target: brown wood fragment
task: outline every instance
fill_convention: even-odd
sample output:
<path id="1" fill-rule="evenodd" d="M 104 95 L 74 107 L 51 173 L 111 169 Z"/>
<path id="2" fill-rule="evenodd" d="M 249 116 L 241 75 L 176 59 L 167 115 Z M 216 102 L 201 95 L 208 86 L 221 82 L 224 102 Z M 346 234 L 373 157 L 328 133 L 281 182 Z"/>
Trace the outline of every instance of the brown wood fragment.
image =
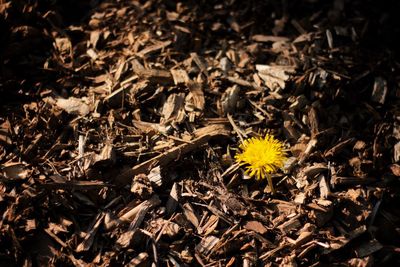
<path id="1" fill-rule="evenodd" d="M 306 206 L 312 209 L 310 213 L 309 212 L 309 217 L 315 220 L 315 224 L 319 227 L 320 227 L 326 224 L 331 219 L 334 213 L 333 209 L 332 202 L 328 200 L 319 199 L 318 201 L 317 199 L 317 203 L 311 203 Z"/>
<path id="2" fill-rule="evenodd" d="M 179 190 L 178 185 L 177 183 L 174 183 L 171 189 L 166 205 L 166 211 L 168 215 L 172 215 L 173 211 L 174 213 L 177 206 L 178 206 L 180 194 Z"/>
<path id="3" fill-rule="evenodd" d="M 129 263 L 126 264 L 126 267 L 135 267 L 140 265 L 146 262 L 147 258 L 149 257 L 148 253 L 144 252 L 141 252 L 135 257 L 130 260 Z"/>
<path id="4" fill-rule="evenodd" d="M 388 89 L 387 86 L 387 81 L 381 77 L 376 77 L 374 82 L 372 94 L 371 96 L 371 100 L 380 104 L 384 104 L 385 102 L 386 97 Z"/>
<path id="5" fill-rule="evenodd" d="M 324 175 L 320 174 L 317 179 L 318 179 L 319 183 L 320 197 L 325 199 L 329 196 L 331 192 L 330 191 L 329 182 L 328 184 L 327 179 Z"/>
<path id="6" fill-rule="evenodd" d="M 193 82 L 189 82 L 188 84 L 187 82 L 188 89 L 189 87 L 190 94 L 187 95 L 186 100 L 185 109 L 189 111 L 193 111 L 196 115 L 197 116 L 198 116 L 203 112 L 205 104 L 205 99 L 203 90 L 202 85 L 201 83 Z M 191 102 L 193 102 L 194 109 L 193 110 L 187 105 Z"/>
<path id="7" fill-rule="evenodd" d="M 160 204 L 160 200 L 158 196 L 157 195 L 153 195 L 150 199 L 144 201 L 135 207 L 131 209 L 124 214 L 119 217 L 119 220 L 123 222 L 127 222 L 131 221 L 131 219 L 135 217 L 139 212 L 143 210 L 147 211 L 152 208 Z"/>
<path id="8" fill-rule="evenodd" d="M 398 142 L 394 145 L 393 152 L 394 153 L 393 157 L 395 162 L 399 162 L 400 160 L 400 141 Z"/>
<path id="9" fill-rule="evenodd" d="M 197 252 L 205 256 L 206 256 L 211 253 L 213 249 L 217 244 L 220 240 L 218 237 L 210 235 L 202 239 L 200 243 L 195 248 Z"/>
<path id="10" fill-rule="evenodd" d="M 383 246 L 378 240 L 374 239 L 372 239 L 362 244 L 357 248 L 355 250 L 357 257 L 362 258 L 363 258 L 372 254 L 382 249 L 383 247 Z"/>
<path id="11" fill-rule="evenodd" d="M 10 146 L 12 143 L 11 136 L 12 130 L 10 122 L 7 120 L 1 124 L 0 127 L 0 145 L 5 147 L 6 146 Z"/>
<path id="12" fill-rule="evenodd" d="M 150 183 L 148 176 L 144 174 L 140 174 L 135 176 L 132 182 L 131 188 L 131 192 L 137 196 L 139 198 L 144 199 L 148 199 L 153 193 L 153 189 Z"/>
<path id="13" fill-rule="evenodd" d="M 239 99 L 239 94 L 240 90 L 238 86 L 236 85 L 233 86 L 228 88 L 227 89 L 224 93 L 221 98 L 221 113 L 225 115 L 229 113 L 231 113 L 236 110 L 237 103 Z"/>
<path id="14" fill-rule="evenodd" d="M 150 170 L 150 174 L 149 172 L 148 177 L 149 181 L 155 186 L 158 187 L 162 186 L 163 182 L 163 177 L 161 173 L 161 167 L 159 166 L 156 167 Z"/>
<path id="15" fill-rule="evenodd" d="M 175 85 L 182 84 L 187 84 L 190 80 L 190 79 L 186 71 L 181 69 L 172 69 L 170 70 L 174 81 Z"/>
<path id="16" fill-rule="evenodd" d="M 266 233 L 267 232 L 267 228 L 265 228 L 263 224 L 257 221 L 248 221 L 244 226 L 245 229 L 253 231 L 258 233 L 262 235 Z"/>
<path id="17" fill-rule="evenodd" d="M 171 74 L 169 71 L 158 69 L 147 69 L 143 67 L 143 65 L 137 60 L 135 59 L 131 61 L 132 67 L 134 71 L 140 78 L 149 80 L 150 82 L 155 83 L 162 83 L 171 84 L 173 83 L 173 79 Z"/>
<path id="18" fill-rule="evenodd" d="M 300 223 L 299 218 L 301 216 L 297 215 L 296 216 L 288 220 L 282 224 L 277 227 L 282 233 L 287 234 L 291 231 L 296 230 L 300 228 L 302 224 Z"/>
<path id="19" fill-rule="evenodd" d="M 142 173 L 147 173 L 152 166 L 159 165 L 162 167 L 167 165 L 171 162 L 178 159 L 191 151 L 196 149 L 205 144 L 212 138 L 219 136 L 227 136 L 228 134 L 227 128 L 223 125 L 212 125 L 197 129 L 193 134 L 198 138 L 192 139 L 192 143 L 188 143 L 182 144 L 167 151 L 149 160 L 135 166 L 130 170 L 123 173 L 116 178 L 117 183 L 126 184 L 135 175 Z"/>
<path id="20" fill-rule="evenodd" d="M 11 181 L 12 180 L 20 180 L 25 179 L 29 176 L 31 172 L 28 168 L 28 165 L 23 163 L 15 162 L 7 162 L 9 163 L 1 164 L 0 167 L 0 180 L 3 180 L 2 179 Z"/>
<path id="21" fill-rule="evenodd" d="M 207 221 L 199 230 L 199 234 L 202 234 L 206 236 L 212 233 L 218 226 L 219 221 L 219 217 L 215 215 L 211 215 Z"/>
<path id="22" fill-rule="evenodd" d="M 163 119 L 159 122 L 164 125 L 169 123 L 172 122 L 176 122 L 181 123 L 183 120 L 185 116 L 184 109 L 184 96 L 183 92 L 178 94 L 172 94 L 168 97 L 163 106 L 162 113 Z"/>
<path id="23" fill-rule="evenodd" d="M 289 41 L 289 38 L 280 36 L 267 35 L 263 35 L 259 34 L 258 35 L 254 35 L 250 38 L 254 41 L 261 42 L 274 42 L 285 41 L 283 42 Z"/>
<path id="24" fill-rule="evenodd" d="M 255 84 L 252 83 L 247 81 L 240 78 L 232 77 L 227 77 L 226 79 L 233 83 L 235 83 L 242 86 L 247 87 L 254 87 Z"/>
<path id="25" fill-rule="evenodd" d="M 52 189 L 76 190 L 92 190 L 101 189 L 105 187 L 109 187 L 111 186 L 102 181 L 90 180 L 92 181 L 68 181 L 65 177 L 53 175 L 49 177 L 55 182 L 50 182 L 42 184 L 41 186 L 46 187 Z"/>
<path id="26" fill-rule="evenodd" d="M 311 139 L 308 143 L 306 148 L 304 152 L 300 154 L 299 164 L 302 164 L 308 157 L 316 146 L 318 142 L 317 139 Z"/>
<path id="27" fill-rule="evenodd" d="M 170 45 L 171 43 L 171 41 L 169 39 L 168 41 L 160 42 L 153 45 L 147 47 L 137 53 L 137 56 L 142 57 L 150 53 L 154 52 L 158 50 L 160 50 Z"/>
<path id="28" fill-rule="evenodd" d="M 400 165 L 398 164 L 393 164 L 389 166 L 391 167 L 390 168 L 393 174 L 394 175 L 399 177 L 400 175 Z"/>
<path id="29" fill-rule="evenodd" d="M 324 163 L 317 163 L 310 166 L 305 167 L 302 171 L 308 178 L 313 178 L 317 175 L 323 172 L 328 170 L 328 166 Z"/>
<path id="30" fill-rule="evenodd" d="M 99 154 L 95 154 L 90 164 L 94 167 L 108 167 L 114 165 L 116 162 L 116 154 L 113 145 L 109 143 L 106 143 Z"/>
<path id="31" fill-rule="evenodd" d="M 182 206 L 185 217 L 190 221 L 195 228 L 198 228 L 199 226 L 199 222 L 198 217 L 195 213 L 194 209 L 193 208 L 189 203 L 186 203 Z"/>
<path id="32" fill-rule="evenodd" d="M 293 199 L 294 203 L 300 204 L 304 204 L 306 199 L 306 194 L 302 192 L 301 192 L 297 194 L 296 195 L 294 201 Z"/>
<path id="33" fill-rule="evenodd" d="M 305 231 L 301 232 L 297 239 L 295 241 L 294 246 L 295 248 L 299 247 L 304 244 L 310 241 L 313 237 L 313 233 L 308 231 Z"/>
<path id="34" fill-rule="evenodd" d="M 287 257 L 286 255 L 279 266 L 280 267 L 296 267 L 298 266 L 295 259 L 296 258 L 295 255 L 288 255 Z"/>
<path id="35" fill-rule="evenodd" d="M 43 134 L 37 134 L 34 139 L 31 143 L 25 150 L 23 153 L 24 157 L 30 158 L 32 155 L 36 150 L 40 144 L 41 143 L 43 142 L 44 138 L 45 138 Z"/>
<path id="36" fill-rule="evenodd" d="M 359 185 L 363 185 L 372 183 L 377 181 L 376 178 L 370 177 L 347 177 L 337 176 L 333 176 L 331 180 L 332 185 L 334 186 L 338 186 L 342 185 L 344 186 Z"/>
<path id="37" fill-rule="evenodd" d="M 102 211 L 101 213 L 97 215 L 96 219 L 95 219 L 93 224 L 89 227 L 89 231 L 85 234 L 84 240 L 76 247 L 76 252 L 88 251 L 92 245 L 96 234 L 105 215 Z"/>
<path id="38" fill-rule="evenodd" d="M 263 79 L 266 86 L 272 91 L 276 91 L 280 89 L 284 89 L 286 85 L 286 81 L 290 78 L 290 74 L 294 72 L 294 67 L 288 66 L 284 66 L 262 65 L 258 64 L 257 63 L 256 68 L 261 79 Z"/>
<path id="39" fill-rule="evenodd" d="M 342 141 L 336 144 L 336 145 L 324 152 L 325 157 L 330 157 L 335 156 L 342 151 L 345 147 L 354 142 L 355 142 L 355 139 L 353 138 L 349 138 L 347 139 Z"/>
<path id="40" fill-rule="evenodd" d="M 284 123 L 284 131 L 285 135 L 288 140 L 298 140 L 301 135 L 301 134 L 295 127 L 295 123 L 289 120 L 285 120 Z"/>
<path id="41" fill-rule="evenodd" d="M 319 129 L 319 122 L 316 109 L 313 107 L 311 107 L 308 113 L 309 123 L 310 121 L 311 134 L 311 138 L 315 138 L 317 134 L 318 134 L 320 130 Z"/>
<path id="42" fill-rule="evenodd" d="M 208 76 L 207 67 L 203 61 L 196 52 L 192 52 L 191 54 L 190 52 L 191 57 L 198 67 L 199 67 L 201 71 L 204 75 Z"/>

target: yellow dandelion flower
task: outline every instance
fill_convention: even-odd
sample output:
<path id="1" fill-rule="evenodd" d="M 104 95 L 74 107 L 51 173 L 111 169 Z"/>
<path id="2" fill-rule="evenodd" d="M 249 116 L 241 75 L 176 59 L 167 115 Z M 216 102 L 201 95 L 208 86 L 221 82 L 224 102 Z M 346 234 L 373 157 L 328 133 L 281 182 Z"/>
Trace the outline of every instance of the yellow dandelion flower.
<path id="1" fill-rule="evenodd" d="M 239 147 L 242 151 L 235 156 L 236 162 L 238 162 L 241 166 L 245 165 L 246 171 L 247 174 L 252 177 L 256 177 L 256 179 L 260 179 L 267 178 L 270 187 L 272 192 L 274 192 L 271 179 L 269 174 L 276 172 L 278 169 L 283 167 L 286 160 L 286 152 L 284 148 L 284 144 L 278 140 L 272 135 L 266 134 L 264 138 L 260 137 L 255 137 L 245 140 Z"/>

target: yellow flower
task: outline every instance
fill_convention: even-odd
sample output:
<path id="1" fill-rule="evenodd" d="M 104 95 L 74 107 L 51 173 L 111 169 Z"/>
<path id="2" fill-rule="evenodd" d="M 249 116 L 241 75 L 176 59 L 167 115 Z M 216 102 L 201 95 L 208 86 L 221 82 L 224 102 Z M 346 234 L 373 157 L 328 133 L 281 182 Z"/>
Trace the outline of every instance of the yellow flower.
<path id="1" fill-rule="evenodd" d="M 246 165 L 246 173 L 250 176 L 259 179 L 267 178 L 271 188 L 272 192 L 274 192 L 272 185 L 271 180 L 268 174 L 276 172 L 278 169 L 283 167 L 286 160 L 286 152 L 284 148 L 284 144 L 278 140 L 272 135 L 266 134 L 264 138 L 260 137 L 254 137 L 246 140 L 239 146 L 242 151 L 241 153 L 236 154 L 235 159 L 241 166 Z"/>

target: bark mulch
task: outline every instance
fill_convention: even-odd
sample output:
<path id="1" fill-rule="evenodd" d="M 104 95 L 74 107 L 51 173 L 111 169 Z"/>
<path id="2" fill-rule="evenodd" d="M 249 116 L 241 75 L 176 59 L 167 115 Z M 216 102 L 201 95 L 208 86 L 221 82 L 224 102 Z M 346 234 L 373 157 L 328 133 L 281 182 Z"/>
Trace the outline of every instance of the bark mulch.
<path id="1" fill-rule="evenodd" d="M 300 1 L 166 1 L 158 0 L 136 1 L 1 1 L 0 6 L 0 215 L 0 266 L 394 266 L 400 263 L 400 109 L 399 42 L 395 40 L 400 33 L 397 1 L 304 0 Z M 286 144 L 288 159 L 283 169 L 271 175 L 277 193 L 272 194 L 266 180 L 251 179 L 235 161 L 241 142 L 247 138 L 264 136 L 268 132 Z"/>

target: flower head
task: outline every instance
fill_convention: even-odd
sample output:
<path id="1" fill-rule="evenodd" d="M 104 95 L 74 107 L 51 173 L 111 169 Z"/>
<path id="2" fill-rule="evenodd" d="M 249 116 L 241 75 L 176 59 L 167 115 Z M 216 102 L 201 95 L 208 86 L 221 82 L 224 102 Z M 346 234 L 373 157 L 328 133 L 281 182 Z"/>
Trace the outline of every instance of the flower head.
<path id="1" fill-rule="evenodd" d="M 267 175 L 273 173 L 277 171 L 277 169 L 282 168 L 287 158 L 283 143 L 278 140 L 272 135 L 266 134 L 264 138 L 260 137 L 255 137 L 245 140 L 239 147 L 242 151 L 235 156 L 236 161 L 241 165 L 246 165 L 246 173 L 250 176 L 254 176 L 258 179 L 268 178 Z"/>

